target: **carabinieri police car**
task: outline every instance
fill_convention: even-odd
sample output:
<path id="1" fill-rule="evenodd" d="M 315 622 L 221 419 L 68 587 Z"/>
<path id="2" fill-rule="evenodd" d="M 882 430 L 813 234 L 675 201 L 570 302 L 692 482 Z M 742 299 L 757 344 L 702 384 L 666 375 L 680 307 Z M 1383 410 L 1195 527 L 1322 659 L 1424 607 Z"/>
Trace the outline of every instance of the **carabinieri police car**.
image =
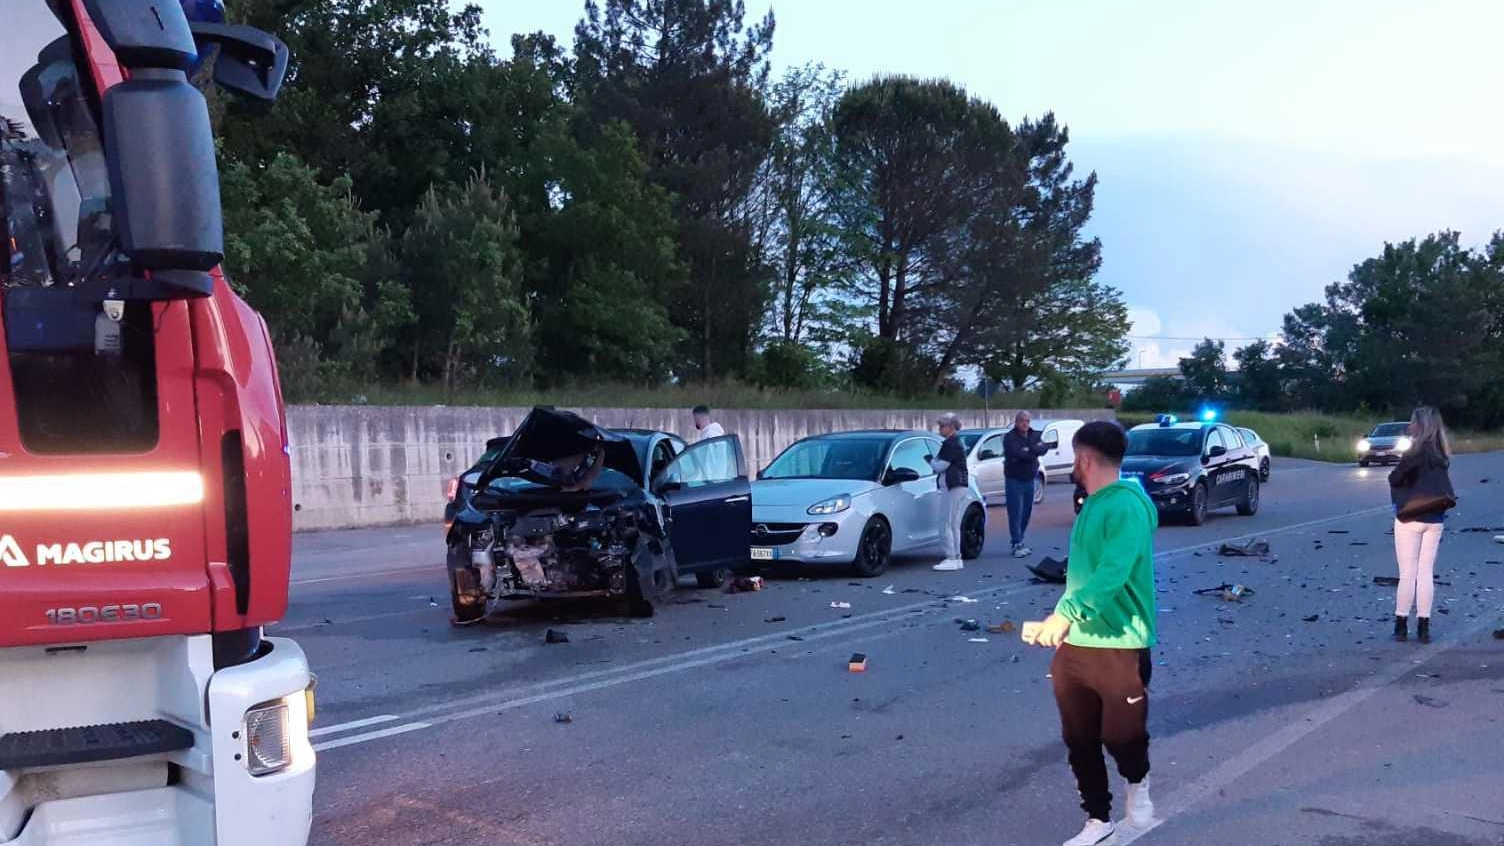
<path id="1" fill-rule="evenodd" d="M 1172 415 L 1160 415 L 1155 423 L 1137 426 L 1129 431 L 1127 451 L 1121 470 L 1121 478 L 1139 482 L 1163 515 L 1181 516 L 1193 525 L 1202 525 L 1211 510 L 1233 506 L 1239 515 L 1250 516 L 1257 512 L 1260 501 L 1259 459 L 1254 445 L 1245 443 L 1237 429 L 1218 422 L 1209 412 L 1200 422 L 1181 422 Z M 1084 490 L 1077 488 L 1075 505 L 1078 514 L 1084 501 Z"/>

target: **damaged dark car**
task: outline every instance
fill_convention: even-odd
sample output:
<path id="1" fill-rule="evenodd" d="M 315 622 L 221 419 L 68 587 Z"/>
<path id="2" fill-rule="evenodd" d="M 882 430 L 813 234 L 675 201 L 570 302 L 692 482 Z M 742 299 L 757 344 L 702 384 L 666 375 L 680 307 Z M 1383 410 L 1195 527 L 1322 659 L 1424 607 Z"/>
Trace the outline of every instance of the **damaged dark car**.
<path id="1" fill-rule="evenodd" d="M 655 602 L 676 588 L 680 574 L 717 577 L 748 566 L 751 517 L 749 486 L 739 439 L 731 435 L 697 443 L 674 454 L 663 433 L 604 429 L 571 412 L 541 407 L 533 410 L 460 498 L 447 537 L 447 561 L 454 618 L 459 625 L 481 621 L 497 601 L 513 600 L 607 598 L 621 601 L 631 616 L 651 616 Z"/>

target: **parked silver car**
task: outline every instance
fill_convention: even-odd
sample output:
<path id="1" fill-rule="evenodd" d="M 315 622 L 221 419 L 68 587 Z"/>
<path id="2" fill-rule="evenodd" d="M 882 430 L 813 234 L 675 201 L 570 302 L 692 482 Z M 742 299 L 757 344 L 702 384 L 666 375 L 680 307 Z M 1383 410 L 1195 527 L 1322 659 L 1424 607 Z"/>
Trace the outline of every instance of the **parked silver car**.
<path id="1" fill-rule="evenodd" d="M 1005 494 L 1005 487 L 1003 438 L 1012 427 L 962 431 L 961 437 L 968 450 L 969 467 L 980 493 L 987 502 L 1000 502 Z M 1033 420 L 1032 428 L 1041 433 L 1044 442 L 1053 444 L 1049 452 L 1040 458 L 1040 471 L 1036 478 L 1034 497 L 1036 505 L 1044 501 L 1046 488 L 1049 483 L 1059 484 L 1068 481 L 1074 462 L 1072 439 L 1085 422 L 1080 420 Z"/>
<path id="2" fill-rule="evenodd" d="M 928 461 L 938 453 L 941 441 L 927 432 L 882 430 L 837 433 L 808 437 L 789 446 L 752 483 L 752 522 L 751 555 L 754 565 L 848 565 L 864 576 L 875 576 L 887 570 L 891 555 L 937 549 L 942 540 L 942 495 Z M 969 560 L 979 557 L 985 541 L 986 519 L 982 498 L 973 481 L 962 527 L 962 558 Z"/>

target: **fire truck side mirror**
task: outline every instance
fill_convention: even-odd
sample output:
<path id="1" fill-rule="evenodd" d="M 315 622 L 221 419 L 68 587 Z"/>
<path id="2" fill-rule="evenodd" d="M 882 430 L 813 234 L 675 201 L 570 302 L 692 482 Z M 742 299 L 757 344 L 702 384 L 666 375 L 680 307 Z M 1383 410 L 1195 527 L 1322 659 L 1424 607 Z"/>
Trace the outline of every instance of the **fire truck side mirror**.
<path id="1" fill-rule="evenodd" d="M 269 102 L 276 98 L 286 74 L 290 56 L 287 46 L 275 36 L 249 26 L 194 22 L 191 26 L 192 35 L 204 57 L 209 58 L 210 48 L 218 48 L 212 59 L 214 80 L 220 86 L 237 94 Z"/>
<path id="2" fill-rule="evenodd" d="M 119 62 L 129 68 L 164 68 L 187 71 L 197 59 L 197 49 L 186 17 L 179 2 L 164 0 L 83 0 L 89 17 Z"/>
<path id="3" fill-rule="evenodd" d="M 222 261 L 224 251 L 220 194 L 213 136 L 206 101 L 180 70 L 136 70 L 130 79 L 108 88 L 102 99 L 103 127 L 111 190 L 111 207 L 121 248 L 137 267 L 150 271 L 210 271 Z"/>

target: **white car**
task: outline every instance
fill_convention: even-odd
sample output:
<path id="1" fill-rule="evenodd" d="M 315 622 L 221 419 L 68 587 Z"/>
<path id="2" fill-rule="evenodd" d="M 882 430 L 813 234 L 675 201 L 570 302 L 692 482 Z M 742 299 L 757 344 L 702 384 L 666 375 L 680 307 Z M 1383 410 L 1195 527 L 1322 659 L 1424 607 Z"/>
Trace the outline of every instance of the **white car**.
<path id="1" fill-rule="evenodd" d="M 963 431 L 960 436 L 967 447 L 971 473 L 985 501 L 1001 500 L 1004 496 L 1005 488 L 1003 437 L 1012 427 Z M 1043 501 L 1047 484 L 1068 481 L 1074 462 L 1072 439 L 1085 422 L 1080 420 L 1040 421 L 1032 422 L 1032 428 L 1040 432 L 1045 443 L 1054 443 L 1050 451 L 1040 458 L 1040 471 L 1036 479 L 1034 498 L 1036 504 Z"/>
<path id="2" fill-rule="evenodd" d="M 892 554 L 938 550 L 942 542 L 943 496 L 929 462 L 938 452 L 942 441 L 927 432 L 882 430 L 826 434 L 805 438 L 786 448 L 752 483 L 752 518 L 751 557 L 755 565 L 836 565 L 853 568 L 861 576 L 876 576 L 887 570 Z M 983 501 L 973 482 L 962 526 L 962 558 L 968 560 L 979 558 L 985 542 L 986 518 Z"/>

